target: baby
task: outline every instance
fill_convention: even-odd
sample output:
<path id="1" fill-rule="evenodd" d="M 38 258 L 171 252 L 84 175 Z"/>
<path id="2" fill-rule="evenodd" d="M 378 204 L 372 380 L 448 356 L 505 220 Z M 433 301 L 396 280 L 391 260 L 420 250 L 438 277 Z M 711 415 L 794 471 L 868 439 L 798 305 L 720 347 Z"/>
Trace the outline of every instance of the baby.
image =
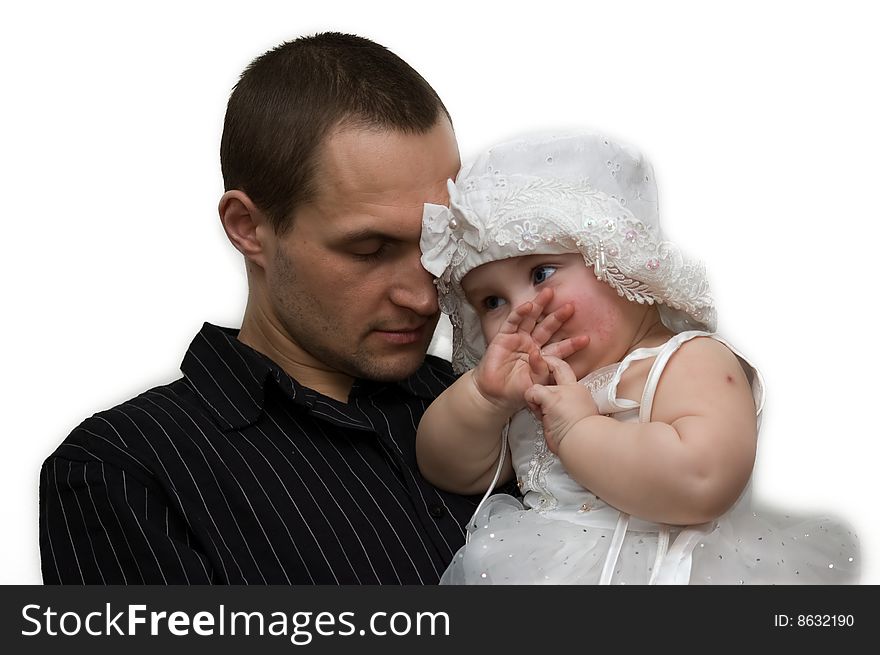
<path id="1" fill-rule="evenodd" d="M 422 475 L 439 487 L 461 493 L 487 493 L 468 527 L 469 541 L 458 553 L 440 582 L 453 584 L 608 583 L 840 583 L 853 581 L 857 570 L 855 536 L 829 518 L 796 519 L 752 510 L 747 491 L 755 456 L 763 390 L 758 370 L 715 332 L 715 311 L 703 266 L 687 257 L 660 233 L 653 169 L 638 152 L 596 134 L 516 141 L 490 149 L 449 183 L 450 208 L 426 204 L 422 238 L 423 264 L 436 278 L 443 310 L 450 314 L 454 329 L 453 364 L 464 375 L 431 405 L 418 428 L 417 454 Z M 524 501 L 503 494 L 489 495 L 494 485 L 516 477 Z"/>

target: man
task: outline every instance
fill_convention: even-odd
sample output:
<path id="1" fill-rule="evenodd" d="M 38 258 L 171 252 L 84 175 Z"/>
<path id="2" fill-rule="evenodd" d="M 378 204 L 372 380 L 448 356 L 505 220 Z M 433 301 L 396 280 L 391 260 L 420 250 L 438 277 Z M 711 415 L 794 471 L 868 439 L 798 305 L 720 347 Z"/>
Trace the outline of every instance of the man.
<path id="1" fill-rule="evenodd" d="M 420 266 L 418 245 L 423 202 L 446 203 L 445 181 L 458 172 L 459 156 L 448 113 L 434 90 L 407 64 L 381 46 L 356 36 L 326 33 L 285 43 L 256 59 L 242 75 L 229 100 L 221 146 L 221 164 L 226 190 L 218 206 L 224 230 L 245 259 L 250 292 L 240 331 L 204 324 L 180 366 L 184 377 L 85 420 L 46 461 L 41 474 L 40 541 L 45 583 L 434 584 L 463 540 L 462 525 L 473 511 L 474 500 L 439 491 L 422 479 L 415 464 L 414 435 L 423 410 L 453 379 L 448 362 L 424 356 L 439 315 L 432 279 Z"/>

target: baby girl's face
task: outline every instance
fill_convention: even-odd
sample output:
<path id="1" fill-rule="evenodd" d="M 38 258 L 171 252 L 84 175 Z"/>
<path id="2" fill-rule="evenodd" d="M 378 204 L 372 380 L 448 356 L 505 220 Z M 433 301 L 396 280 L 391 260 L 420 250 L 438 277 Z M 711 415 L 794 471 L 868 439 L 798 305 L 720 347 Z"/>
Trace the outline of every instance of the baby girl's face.
<path id="1" fill-rule="evenodd" d="M 622 297 L 609 285 L 596 279 L 591 269 L 587 268 L 580 253 L 556 255 L 530 255 L 492 262 L 483 265 L 469 272 L 462 280 L 462 286 L 468 301 L 477 311 L 487 343 L 495 336 L 512 310 L 523 303 L 533 300 L 540 291 L 548 287 L 554 290 L 553 299 L 543 312 L 547 314 L 570 302 L 574 307 L 574 314 L 553 337 L 552 342 L 575 336 L 586 335 L 590 337 L 590 345 L 567 359 L 579 378 L 603 366 L 620 361 L 630 346 L 647 309 Z"/>

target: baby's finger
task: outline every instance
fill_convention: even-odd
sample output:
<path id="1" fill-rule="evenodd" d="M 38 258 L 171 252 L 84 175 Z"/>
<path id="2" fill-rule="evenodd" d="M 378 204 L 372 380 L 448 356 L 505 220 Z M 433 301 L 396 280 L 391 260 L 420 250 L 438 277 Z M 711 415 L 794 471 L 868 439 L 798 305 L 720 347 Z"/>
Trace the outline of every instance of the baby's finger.
<path id="1" fill-rule="evenodd" d="M 527 302 L 520 305 L 510 312 L 499 330 L 499 333 L 506 334 L 514 334 L 521 329 L 524 318 L 533 312 L 533 307 L 531 302 Z M 530 327 L 528 331 L 532 329 Z"/>
<path id="2" fill-rule="evenodd" d="M 522 320 L 519 325 L 519 330 L 526 332 L 527 334 L 531 334 L 538 323 L 545 306 L 552 298 L 553 293 L 551 289 L 544 289 L 531 301 L 518 307 L 517 311 L 529 305 L 529 310 L 523 316 Z"/>
<path id="3" fill-rule="evenodd" d="M 536 384 L 525 391 L 524 398 L 529 405 L 539 409 L 548 397 L 549 395 L 549 390 L 543 385 Z"/>
<path id="4" fill-rule="evenodd" d="M 554 343 L 547 345 L 542 348 L 542 354 L 552 356 L 561 359 L 565 359 L 577 352 L 584 349 L 590 343 L 590 337 L 586 335 L 581 335 L 573 337 Z"/>
<path id="5" fill-rule="evenodd" d="M 532 347 L 528 354 L 528 362 L 533 375 L 533 379 L 548 380 L 550 373 L 550 369 L 548 365 L 544 360 L 540 351 L 537 347 Z"/>
<path id="6" fill-rule="evenodd" d="M 544 354 L 544 359 L 549 367 L 557 385 L 576 383 L 577 379 L 571 367 L 563 360 L 553 356 Z"/>
<path id="7" fill-rule="evenodd" d="M 519 325 L 519 330 L 531 334 L 540 320 L 541 315 L 553 296 L 553 290 L 548 288 L 543 290 L 531 301 L 520 306 L 516 309 L 524 308 L 526 304 L 530 306 L 529 311 L 524 314 L 522 322 Z"/>
<path id="8" fill-rule="evenodd" d="M 572 304 L 568 303 L 546 316 L 537 324 L 532 332 L 532 337 L 536 344 L 540 347 L 547 343 L 560 328 L 574 313 L 574 308 Z"/>
<path id="9" fill-rule="evenodd" d="M 552 288 L 545 288 L 531 301 L 538 309 L 536 316 L 540 316 L 540 315 L 553 298 L 554 292 Z"/>

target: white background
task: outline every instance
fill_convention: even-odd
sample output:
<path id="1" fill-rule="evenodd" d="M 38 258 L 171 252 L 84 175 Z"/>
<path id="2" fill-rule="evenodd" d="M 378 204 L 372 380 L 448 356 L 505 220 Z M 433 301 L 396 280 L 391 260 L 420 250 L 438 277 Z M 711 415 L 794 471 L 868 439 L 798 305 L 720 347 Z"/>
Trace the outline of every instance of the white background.
<path id="1" fill-rule="evenodd" d="M 637 145 L 653 160 L 660 189 L 662 219 L 668 235 L 707 262 L 718 303 L 721 331 L 762 368 L 769 389 L 755 477 L 755 494 L 777 506 L 807 513 L 830 511 L 853 523 L 862 540 L 864 583 L 880 583 L 878 376 L 876 301 L 880 172 L 877 85 L 878 21 L 858 4 L 762 3 L 600 2 L 263 2 L 182 3 L 21 3 L 5 8 L 0 34 L 0 182 L 2 209 L 2 437 L 0 583 L 39 583 L 37 484 L 41 462 L 82 418 L 175 377 L 185 349 L 203 321 L 238 326 L 246 295 L 243 264 L 223 235 L 215 209 L 222 187 L 218 152 L 225 102 L 237 76 L 252 58 L 285 39 L 329 29 L 359 33 L 386 45 L 419 70 L 439 92 L 452 114 L 464 156 L 519 132 L 553 128 L 597 128 Z"/>

